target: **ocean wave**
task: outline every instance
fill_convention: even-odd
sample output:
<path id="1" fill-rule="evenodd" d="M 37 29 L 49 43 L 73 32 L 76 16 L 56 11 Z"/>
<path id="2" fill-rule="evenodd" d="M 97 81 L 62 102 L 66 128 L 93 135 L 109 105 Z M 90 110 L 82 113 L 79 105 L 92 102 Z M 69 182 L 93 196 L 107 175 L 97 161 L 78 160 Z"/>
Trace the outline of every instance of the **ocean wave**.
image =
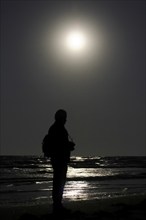
<path id="1" fill-rule="evenodd" d="M 94 168 L 120 168 L 137 167 L 146 168 L 146 157 L 139 156 L 135 157 L 101 157 L 97 156 L 93 157 L 86 157 L 72 156 L 71 159 L 70 166 L 77 168 L 87 167 Z M 47 168 L 51 167 L 50 160 L 43 157 L 33 156 L 0 156 L 0 168 Z"/>

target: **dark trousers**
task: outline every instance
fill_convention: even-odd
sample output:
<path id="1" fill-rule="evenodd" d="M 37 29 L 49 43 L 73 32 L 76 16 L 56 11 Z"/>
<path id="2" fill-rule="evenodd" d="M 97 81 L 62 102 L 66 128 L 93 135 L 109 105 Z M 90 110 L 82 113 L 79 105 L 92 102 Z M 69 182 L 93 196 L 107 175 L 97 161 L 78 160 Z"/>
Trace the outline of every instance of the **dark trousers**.
<path id="1" fill-rule="evenodd" d="M 57 207 L 61 206 L 63 195 L 64 188 L 66 180 L 67 170 L 67 163 L 63 162 L 59 162 L 59 161 L 52 160 L 51 163 L 52 161 L 53 175 L 53 188 L 52 193 L 53 205 Z"/>

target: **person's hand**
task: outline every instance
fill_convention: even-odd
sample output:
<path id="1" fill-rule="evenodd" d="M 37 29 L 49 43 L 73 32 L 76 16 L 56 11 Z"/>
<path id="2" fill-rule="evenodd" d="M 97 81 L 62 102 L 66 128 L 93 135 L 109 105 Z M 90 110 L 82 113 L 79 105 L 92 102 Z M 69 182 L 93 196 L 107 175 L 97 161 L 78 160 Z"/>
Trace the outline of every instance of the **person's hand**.
<path id="1" fill-rule="evenodd" d="M 73 151 L 75 148 L 75 143 L 73 141 L 69 141 L 69 145 L 70 151 Z"/>

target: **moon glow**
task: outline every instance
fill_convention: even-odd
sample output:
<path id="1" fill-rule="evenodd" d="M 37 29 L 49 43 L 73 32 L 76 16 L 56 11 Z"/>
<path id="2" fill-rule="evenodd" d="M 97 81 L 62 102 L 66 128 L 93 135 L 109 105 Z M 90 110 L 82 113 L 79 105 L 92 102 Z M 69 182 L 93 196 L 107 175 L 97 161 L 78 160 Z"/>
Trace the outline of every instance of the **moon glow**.
<path id="1" fill-rule="evenodd" d="M 85 35 L 81 32 L 77 31 L 72 31 L 69 33 L 68 34 L 66 38 L 66 42 L 67 48 L 71 50 L 72 51 L 76 52 L 80 51 L 84 49 L 86 44 L 86 39 Z"/>

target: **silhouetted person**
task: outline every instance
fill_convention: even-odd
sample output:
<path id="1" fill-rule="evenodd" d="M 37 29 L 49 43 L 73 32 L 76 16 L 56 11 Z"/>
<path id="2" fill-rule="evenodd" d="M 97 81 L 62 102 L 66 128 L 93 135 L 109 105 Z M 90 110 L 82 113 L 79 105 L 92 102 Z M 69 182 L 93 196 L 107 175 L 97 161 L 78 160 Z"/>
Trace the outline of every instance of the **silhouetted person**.
<path id="1" fill-rule="evenodd" d="M 48 132 L 50 145 L 51 147 L 51 155 L 50 160 L 52 165 L 53 171 L 53 188 L 52 192 L 53 206 L 53 212 L 58 214 L 67 211 L 67 209 L 62 205 L 63 193 L 66 180 L 67 171 L 68 167 L 68 163 L 70 162 L 70 154 L 74 149 L 75 144 L 71 141 L 69 139 L 69 135 L 64 125 L 65 125 L 67 117 L 67 114 L 65 110 L 61 109 L 59 109 L 55 114 L 55 121 L 50 127 Z"/>

